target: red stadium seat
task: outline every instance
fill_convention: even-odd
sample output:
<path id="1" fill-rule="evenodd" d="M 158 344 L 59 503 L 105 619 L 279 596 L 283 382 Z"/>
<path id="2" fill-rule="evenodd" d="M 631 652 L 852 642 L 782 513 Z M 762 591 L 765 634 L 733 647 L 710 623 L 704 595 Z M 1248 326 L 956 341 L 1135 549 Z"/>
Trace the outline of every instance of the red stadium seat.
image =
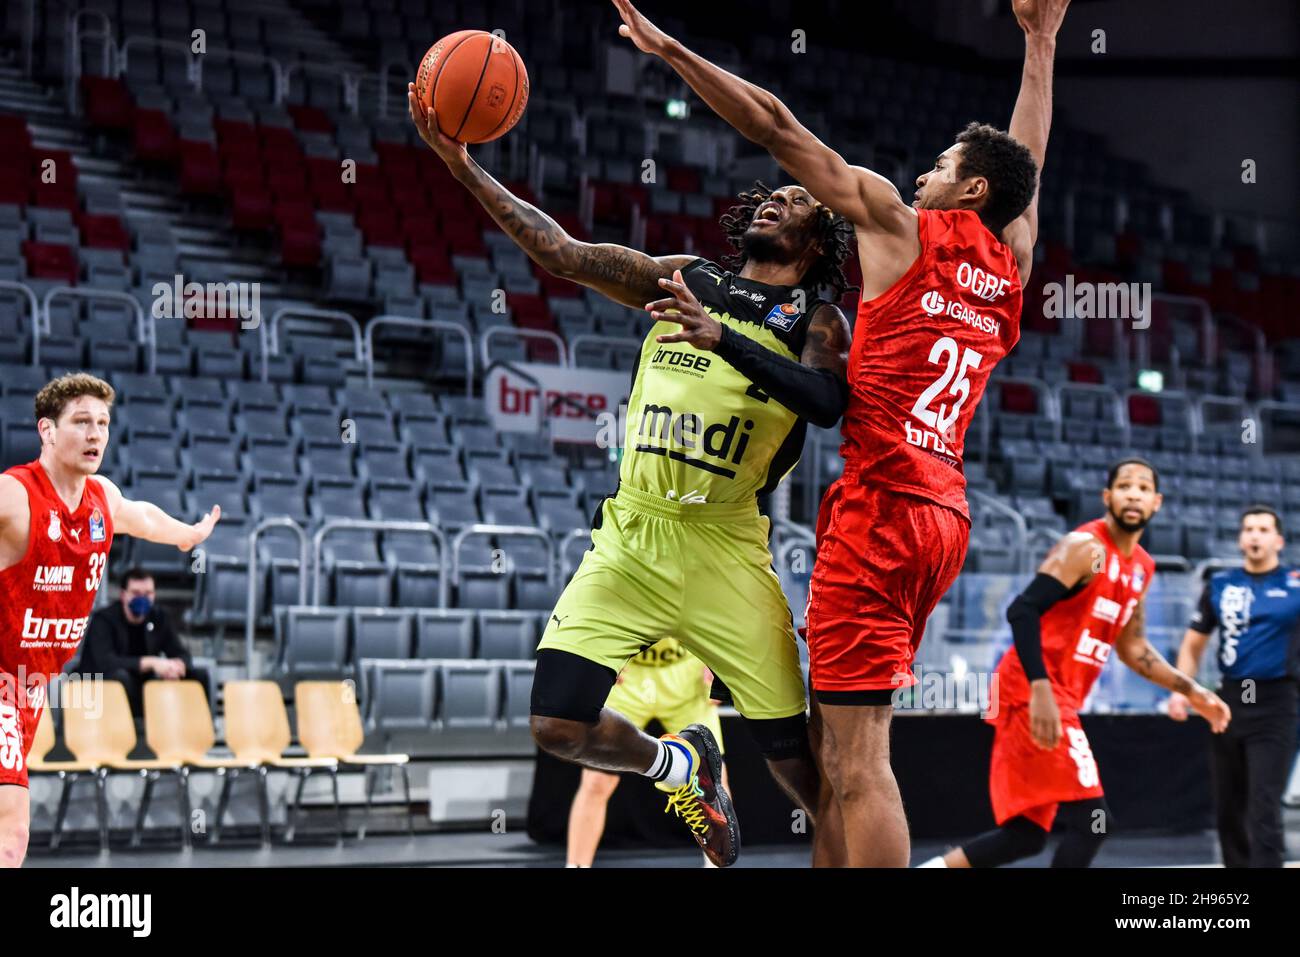
<path id="1" fill-rule="evenodd" d="M 111 215 L 94 215 L 79 213 L 76 218 L 79 226 L 82 245 L 87 247 L 115 249 L 129 251 L 131 244 L 130 237 L 119 218 Z"/>
<path id="2" fill-rule="evenodd" d="M 702 183 L 699 171 L 693 167 L 683 166 L 673 166 L 667 170 L 667 188 L 672 191 L 684 193 L 699 194 L 702 189 Z"/>
<path id="3" fill-rule="evenodd" d="M 1132 425 L 1147 426 L 1158 426 L 1162 424 L 1162 420 L 1160 404 L 1152 397 L 1141 395 L 1133 395 L 1128 397 L 1128 410 L 1129 420 Z"/>
<path id="4" fill-rule="evenodd" d="M 356 221 L 368 245 L 404 247 L 403 239 L 396 213 L 391 207 L 373 205 L 360 208 L 356 216 Z"/>
<path id="5" fill-rule="evenodd" d="M 422 245 L 410 247 L 408 251 L 408 259 L 415 268 L 418 283 L 441 284 L 455 284 L 456 274 L 446 250 L 440 246 Z"/>
<path id="6" fill-rule="evenodd" d="M 326 113 L 317 107 L 301 105 L 290 105 L 288 111 L 296 128 L 305 132 L 322 132 L 329 133 L 333 132 L 333 125 Z"/>
<path id="7" fill-rule="evenodd" d="M 318 265 L 321 259 L 322 249 L 319 228 L 313 219 L 304 220 L 300 219 L 288 220 L 281 219 L 279 223 L 282 263 L 287 266 L 311 267 Z"/>
<path id="8" fill-rule="evenodd" d="M 1031 387 L 1022 383 L 1003 382 L 1000 389 L 1001 410 L 1005 412 L 1017 414 L 1034 415 L 1038 414 L 1038 399 L 1036 391 Z"/>
<path id="9" fill-rule="evenodd" d="M 169 119 L 165 113 L 159 110 L 136 110 L 133 119 L 133 143 L 136 157 L 141 160 L 171 163 L 176 161 L 179 150 L 177 137 Z"/>
<path id="10" fill-rule="evenodd" d="M 233 225 L 235 229 L 245 231 L 257 231 L 270 228 L 273 223 L 273 197 L 268 188 L 259 182 L 237 182 L 230 186 L 229 193 Z"/>
<path id="11" fill-rule="evenodd" d="M 0 142 L 6 143 L 6 151 L 29 151 L 32 147 L 32 139 L 24 118 L 13 114 L 0 114 Z"/>
<path id="12" fill-rule="evenodd" d="M 1091 363 L 1081 362 L 1067 362 L 1067 372 L 1069 381 L 1073 382 L 1103 384 L 1103 377 L 1100 369 Z M 1096 325 L 1109 325 L 1107 324 L 1092 324 Z"/>
<path id="13" fill-rule="evenodd" d="M 78 270 L 76 257 L 72 248 L 67 246 L 29 241 L 23 243 L 23 253 L 27 263 L 27 273 L 30 278 L 59 280 L 70 285 L 76 285 Z"/>
<path id="14" fill-rule="evenodd" d="M 188 195 L 219 195 L 221 191 L 221 165 L 216 151 L 210 144 L 192 141 L 182 140 L 180 144 L 181 163 L 180 180 L 181 192 Z"/>
<path id="15" fill-rule="evenodd" d="M 134 104 L 125 86 L 120 79 L 95 76 L 83 76 L 81 80 L 82 100 L 84 104 L 86 119 L 90 126 L 97 129 L 124 130 L 130 129 L 133 121 Z"/>

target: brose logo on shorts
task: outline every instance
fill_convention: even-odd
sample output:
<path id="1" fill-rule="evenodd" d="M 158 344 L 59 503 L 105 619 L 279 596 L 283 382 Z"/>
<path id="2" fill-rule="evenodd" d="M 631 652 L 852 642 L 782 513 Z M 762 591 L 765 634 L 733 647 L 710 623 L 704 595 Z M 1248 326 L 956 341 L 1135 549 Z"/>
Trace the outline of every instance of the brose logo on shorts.
<path id="1" fill-rule="evenodd" d="M 1080 728 L 1072 727 L 1066 727 L 1069 744 L 1068 753 L 1077 766 L 1079 783 L 1082 787 L 1089 788 L 1097 787 L 1099 783 L 1099 775 L 1096 762 L 1089 742 L 1084 731 Z"/>
<path id="2" fill-rule="evenodd" d="M 0 768 L 11 771 L 22 771 L 24 761 L 20 714 L 16 706 L 0 700 Z"/>

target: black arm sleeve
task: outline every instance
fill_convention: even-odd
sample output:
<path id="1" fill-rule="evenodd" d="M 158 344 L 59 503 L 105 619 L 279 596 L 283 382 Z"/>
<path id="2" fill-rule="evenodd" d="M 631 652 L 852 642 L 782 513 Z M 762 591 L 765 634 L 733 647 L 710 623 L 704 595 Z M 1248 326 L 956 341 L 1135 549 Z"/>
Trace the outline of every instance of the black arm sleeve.
<path id="1" fill-rule="evenodd" d="M 723 324 L 721 339 L 714 352 L 787 408 L 820 428 L 832 428 L 839 420 L 847 404 L 848 388 L 846 381 L 827 369 L 814 369 L 782 356 Z"/>
<path id="2" fill-rule="evenodd" d="M 1219 623 L 1216 609 L 1211 598 L 1211 582 L 1206 582 L 1200 598 L 1188 624 L 1188 628 L 1202 634 L 1211 635 Z"/>
<path id="3" fill-rule="evenodd" d="M 1028 680 L 1033 681 L 1047 677 L 1042 655 L 1041 640 L 1041 616 L 1053 605 L 1065 597 L 1071 591 L 1056 578 L 1040 572 L 1026 588 L 1009 606 L 1006 616 L 1011 625 L 1014 645 Z"/>

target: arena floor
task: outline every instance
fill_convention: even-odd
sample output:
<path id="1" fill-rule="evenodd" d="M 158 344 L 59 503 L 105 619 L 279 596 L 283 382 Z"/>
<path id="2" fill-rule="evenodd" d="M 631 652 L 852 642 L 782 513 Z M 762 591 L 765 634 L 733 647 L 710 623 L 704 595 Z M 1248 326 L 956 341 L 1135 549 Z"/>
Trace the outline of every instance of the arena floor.
<path id="1" fill-rule="evenodd" d="M 495 834 L 475 832 L 420 834 L 414 837 L 373 835 L 360 842 L 351 838 L 342 845 L 304 842 L 296 846 L 231 846 L 215 849 L 201 848 L 185 853 L 173 848 L 114 850 L 109 853 L 67 851 L 54 854 L 34 848 L 24 866 L 36 868 L 101 867 L 393 867 L 563 867 L 563 848 L 537 845 L 522 833 Z M 1104 845 L 1094 865 L 1101 867 L 1219 867 L 1216 837 L 1209 831 L 1190 835 L 1149 834 L 1114 837 Z M 684 868 L 700 866 L 701 857 L 688 851 L 608 851 L 599 853 L 596 866 L 624 868 Z M 806 850 L 794 847 L 764 846 L 745 849 L 736 867 L 800 868 L 807 865 Z M 1300 867 L 1300 810 L 1286 811 L 1289 867 Z M 917 842 L 912 849 L 914 864 L 947 850 L 947 842 Z M 1043 867 L 1050 861 L 1051 846 L 1041 855 L 1013 867 Z"/>

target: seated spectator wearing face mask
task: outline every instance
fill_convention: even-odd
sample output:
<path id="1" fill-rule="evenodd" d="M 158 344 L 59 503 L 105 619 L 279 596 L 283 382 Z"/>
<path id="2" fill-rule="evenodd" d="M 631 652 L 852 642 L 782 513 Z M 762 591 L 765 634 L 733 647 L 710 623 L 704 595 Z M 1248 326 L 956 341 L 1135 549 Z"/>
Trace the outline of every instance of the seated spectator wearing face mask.
<path id="1" fill-rule="evenodd" d="M 86 630 L 78 671 L 85 677 L 98 676 L 123 683 L 135 717 L 143 714 L 143 683 L 156 679 L 171 680 L 186 678 L 197 680 L 207 689 L 207 674 L 201 669 L 193 669 L 189 652 L 173 629 L 166 613 L 154 604 L 155 584 L 152 576 L 141 568 L 132 567 L 123 576 L 119 603 L 100 609 L 93 614 Z"/>

